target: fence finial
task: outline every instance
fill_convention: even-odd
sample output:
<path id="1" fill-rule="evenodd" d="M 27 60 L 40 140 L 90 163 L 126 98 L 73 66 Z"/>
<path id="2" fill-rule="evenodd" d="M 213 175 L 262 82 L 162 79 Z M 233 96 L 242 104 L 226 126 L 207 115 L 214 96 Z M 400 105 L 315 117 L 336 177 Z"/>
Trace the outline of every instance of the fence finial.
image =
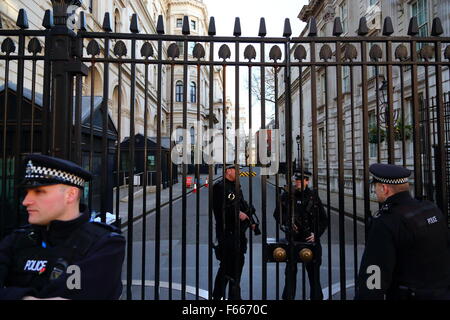
<path id="1" fill-rule="evenodd" d="M 289 18 L 286 18 L 285 21 L 284 26 L 283 37 L 290 37 L 292 35 L 292 31 L 290 22 Z"/>
<path id="2" fill-rule="evenodd" d="M 369 30 L 368 31 L 367 21 L 365 17 L 361 17 L 359 21 L 359 25 L 358 30 L 357 32 L 359 36 L 364 36 L 368 34 Z"/>
<path id="3" fill-rule="evenodd" d="M 102 25 L 102 29 L 106 32 L 112 32 L 111 26 L 110 13 L 108 12 L 106 12 L 104 16 L 103 24 Z"/>
<path id="4" fill-rule="evenodd" d="M 18 18 L 16 24 L 20 29 L 28 29 L 29 27 L 29 25 L 26 11 L 24 10 L 26 9 L 20 9 L 19 11 Z"/>
<path id="5" fill-rule="evenodd" d="M 130 31 L 133 33 L 139 33 L 139 28 L 138 17 L 136 13 L 135 13 L 132 15 L 130 27 Z"/>
<path id="6" fill-rule="evenodd" d="M 443 34 L 443 29 L 441 21 L 439 17 L 435 17 L 437 18 L 434 18 L 432 24 L 432 28 L 431 35 L 434 36 L 441 36 L 439 35 Z"/>
<path id="7" fill-rule="evenodd" d="M 157 22 L 157 26 L 156 30 L 158 34 L 163 34 L 165 33 L 164 28 L 164 24 L 163 17 L 164 16 L 160 15 L 159 14 Z"/>
<path id="8" fill-rule="evenodd" d="M 417 18 L 416 16 L 412 16 L 410 20 L 407 34 L 410 36 L 415 36 L 419 33 L 418 26 Z"/>
<path id="9" fill-rule="evenodd" d="M 263 37 L 265 37 L 267 33 L 266 29 L 265 18 L 261 17 L 260 19 L 260 23 L 259 28 L 258 36 Z"/>
<path id="10" fill-rule="evenodd" d="M 48 30 L 49 29 L 50 29 L 54 26 L 53 15 L 52 11 L 50 10 L 46 10 L 45 13 L 44 18 L 42 24 L 43 27 Z"/>
<path id="11" fill-rule="evenodd" d="M 83 11 L 81 11 L 80 14 L 80 30 L 83 31 L 87 31 L 86 24 L 85 12 Z"/>
<path id="12" fill-rule="evenodd" d="M 215 19 L 214 17 L 210 17 L 210 20 L 208 30 L 208 35 L 213 36 L 217 35 L 216 34 Z"/>
<path id="13" fill-rule="evenodd" d="M 388 15 L 386 18 L 385 16 L 383 27 L 383 35 L 385 36 L 389 36 L 394 33 L 394 29 L 393 27 L 392 20 Z"/>
<path id="14" fill-rule="evenodd" d="M 236 16 L 235 21 L 233 35 L 237 37 L 240 36 L 241 36 L 241 30 L 240 19 L 241 18 L 237 17 Z"/>
<path id="15" fill-rule="evenodd" d="M 317 36 L 317 25 L 315 17 L 311 17 L 309 21 L 309 31 L 308 36 L 313 37 Z"/>
<path id="16" fill-rule="evenodd" d="M 183 18 L 182 33 L 184 35 L 189 35 L 190 33 L 189 18 L 188 16 L 184 16 Z"/>
<path id="17" fill-rule="evenodd" d="M 335 17 L 334 21 L 333 30 L 333 35 L 339 37 L 343 32 L 343 30 L 340 17 Z"/>

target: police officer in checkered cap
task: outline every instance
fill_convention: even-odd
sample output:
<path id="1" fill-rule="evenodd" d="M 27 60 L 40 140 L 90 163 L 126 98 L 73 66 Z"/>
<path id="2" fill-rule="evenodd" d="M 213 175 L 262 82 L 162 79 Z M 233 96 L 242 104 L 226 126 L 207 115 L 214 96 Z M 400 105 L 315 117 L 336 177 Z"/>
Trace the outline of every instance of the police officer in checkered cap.
<path id="1" fill-rule="evenodd" d="M 371 220 L 366 246 L 362 259 L 356 287 L 356 299 L 397 300 L 429 300 L 433 299 L 446 300 L 450 299 L 450 269 L 449 236 L 446 220 L 435 204 L 429 201 L 422 201 L 412 198 L 409 191 L 409 177 L 412 171 L 397 165 L 375 163 L 371 165 L 369 170 L 372 175 L 371 183 L 375 191 L 377 199 L 381 204 L 380 209 Z"/>
<path id="2" fill-rule="evenodd" d="M 20 186 L 25 193 L 22 204 L 27 210 L 29 224 L 14 231 L 0 242 L 0 300 L 71 299 L 118 299 L 122 293 L 121 273 L 125 250 L 125 240 L 118 229 L 109 225 L 91 221 L 88 208 L 80 202 L 85 184 L 91 179 L 91 174 L 73 162 L 45 155 L 31 154 L 24 159 L 24 178 Z"/>

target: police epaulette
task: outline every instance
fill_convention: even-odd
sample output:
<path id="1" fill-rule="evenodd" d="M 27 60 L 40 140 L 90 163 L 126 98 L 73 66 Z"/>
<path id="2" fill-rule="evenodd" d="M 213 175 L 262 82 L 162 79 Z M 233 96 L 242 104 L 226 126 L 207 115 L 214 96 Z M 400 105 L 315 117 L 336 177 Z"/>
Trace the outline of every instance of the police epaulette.
<path id="1" fill-rule="evenodd" d="M 93 224 L 101 227 L 111 232 L 121 234 L 121 230 L 115 226 L 113 225 L 112 225 L 97 221 L 91 221 Z"/>

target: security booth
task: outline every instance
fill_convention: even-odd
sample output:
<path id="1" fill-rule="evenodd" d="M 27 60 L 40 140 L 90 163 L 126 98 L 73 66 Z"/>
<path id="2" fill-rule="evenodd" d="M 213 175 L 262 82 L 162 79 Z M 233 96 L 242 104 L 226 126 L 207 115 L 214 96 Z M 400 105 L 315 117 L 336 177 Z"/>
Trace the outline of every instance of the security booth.
<path id="1" fill-rule="evenodd" d="M 155 186 L 157 183 L 157 160 L 158 146 L 156 137 L 147 137 L 147 142 L 146 144 L 144 135 L 139 133 L 135 135 L 134 144 L 134 156 L 135 160 L 133 169 L 134 175 L 132 179 L 134 185 L 143 187 L 144 183 L 145 161 L 145 151 L 147 148 L 147 186 Z M 171 159 L 170 144 L 170 137 L 161 137 L 161 183 L 163 188 L 166 188 L 178 182 L 178 174 L 177 165 L 172 163 Z M 120 165 L 119 180 L 116 179 L 115 186 L 128 185 L 129 183 L 130 138 L 126 137 L 120 145 Z M 170 180 L 170 165 L 172 165 L 172 183 Z"/>
<path id="2" fill-rule="evenodd" d="M 113 172 L 116 150 L 116 142 L 118 137 L 118 133 L 109 111 L 107 115 L 107 130 L 103 131 L 103 122 L 104 112 L 102 106 L 103 98 L 98 96 L 92 97 L 84 95 L 81 99 L 81 160 L 81 165 L 92 173 L 92 182 L 84 188 L 84 194 L 85 202 L 87 202 L 91 211 L 100 212 L 102 203 L 101 199 L 104 198 L 104 204 L 107 212 L 113 212 L 113 189 L 114 185 Z M 103 163 L 104 152 L 103 140 L 104 134 L 107 142 L 106 148 L 107 164 Z M 105 164 L 109 169 L 104 181 L 102 181 L 102 169 Z M 89 192 L 92 188 L 92 193 Z"/>

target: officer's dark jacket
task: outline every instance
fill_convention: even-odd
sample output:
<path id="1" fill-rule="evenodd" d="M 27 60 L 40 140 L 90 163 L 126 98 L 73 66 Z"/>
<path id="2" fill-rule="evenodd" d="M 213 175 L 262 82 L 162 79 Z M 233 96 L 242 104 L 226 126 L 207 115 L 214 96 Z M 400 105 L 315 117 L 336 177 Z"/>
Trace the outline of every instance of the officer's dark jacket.
<path id="1" fill-rule="evenodd" d="M 294 205 L 293 212 L 296 225 L 299 229 L 299 232 L 293 235 L 296 241 L 305 241 L 305 237 L 309 237 L 310 233 L 317 229 L 315 236 L 317 242 L 319 242 L 321 237 L 328 225 L 328 218 L 322 203 L 316 191 L 311 189 L 307 186 L 303 191 L 293 188 L 292 195 L 293 193 Z M 288 226 L 289 218 L 289 202 L 290 198 L 287 191 L 283 189 L 280 199 L 281 205 L 281 225 Z M 314 197 L 316 197 L 316 201 L 318 217 L 318 221 L 314 218 Z M 277 207 L 274 212 L 274 217 L 279 224 L 280 222 L 280 214 Z"/>
<path id="2" fill-rule="evenodd" d="M 244 199 L 241 188 L 236 196 L 235 188 L 236 184 L 233 182 L 225 178 L 215 183 L 213 187 L 213 208 L 216 224 L 216 236 L 219 241 L 222 239 L 225 234 L 233 234 L 236 232 L 235 223 L 235 205 L 237 205 L 239 211 L 246 212 L 248 206 Z M 239 220 L 240 222 L 240 228 L 241 238 L 245 240 L 245 223 Z"/>
<path id="3" fill-rule="evenodd" d="M 77 218 L 70 221 L 52 221 L 48 227 L 33 225 L 29 225 L 14 231 L 0 242 L 0 300 L 19 299 L 29 295 L 39 298 L 62 297 L 62 298 L 83 300 L 96 299 L 102 300 L 119 298 L 122 292 L 121 273 L 125 250 L 125 240 L 123 236 L 119 235 L 114 227 L 90 221 L 89 213 L 85 211 Z M 71 265 L 78 266 L 81 278 L 81 288 L 68 289 L 67 282 L 71 281 L 70 276 L 75 273 L 70 270 L 70 274 L 64 271 L 57 273 Z M 47 261 L 43 267 L 43 261 Z"/>
<path id="4" fill-rule="evenodd" d="M 450 260 L 448 244 L 448 232 L 446 221 L 438 208 L 432 203 L 428 201 L 419 201 L 411 197 L 408 191 L 395 194 L 386 200 L 378 214 L 372 220 L 364 254 L 363 255 L 357 285 L 357 292 L 356 299 L 397 299 L 399 287 L 411 289 L 419 294 L 441 291 L 450 285 Z M 376 284 L 374 276 L 375 272 L 370 266 L 378 266 L 381 274 L 381 289 L 368 289 L 367 282 L 372 286 Z"/>

